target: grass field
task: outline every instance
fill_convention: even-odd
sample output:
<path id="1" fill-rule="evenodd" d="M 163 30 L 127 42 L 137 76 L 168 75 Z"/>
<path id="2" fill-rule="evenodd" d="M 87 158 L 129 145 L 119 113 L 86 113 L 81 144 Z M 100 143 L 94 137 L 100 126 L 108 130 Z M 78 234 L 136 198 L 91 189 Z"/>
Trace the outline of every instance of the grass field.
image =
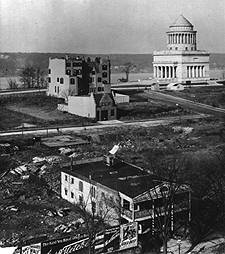
<path id="1" fill-rule="evenodd" d="M 57 105 L 60 101 L 59 99 L 45 96 L 44 94 L 39 96 L 27 97 L 26 96 L 17 98 L 9 99 L 0 104 L 0 130 L 5 130 L 14 129 L 20 126 L 24 123 L 34 125 L 38 127 L 53 126 L 69 124 L 74 125 L 80 126 L 85 125 L 90 125 L 94 124 L 92 120 L 74 115 L 68 113 L 64 113 L 57 110 Z"/>
<path id="2" fill-rule="evenodd" d="M 186 89 L 183 91 L 178 91 L 168 92 L 167 90 L 167 93 L 187 99 L 206 104 L 216 107 L 218 107 L 225 108 L 225 86 L 221 86 L 219 87 L 200 87 L 196 88 L 192 87 L 193 88 Z"/>

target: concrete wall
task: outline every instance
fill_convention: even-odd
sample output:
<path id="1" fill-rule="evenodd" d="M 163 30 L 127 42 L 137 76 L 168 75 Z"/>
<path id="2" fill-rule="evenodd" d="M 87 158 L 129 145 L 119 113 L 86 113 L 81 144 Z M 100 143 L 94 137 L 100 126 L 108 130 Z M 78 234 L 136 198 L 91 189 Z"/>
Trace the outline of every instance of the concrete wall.
<path id="1" fill-rule="evenodd" d="M 129 103 L 129 97 L 130 96 L 126 95 L 115 93 L 114 95 L 114 99 L 116 104 L 125 103 Z"/>
<path id="2" fill-rule="evenodd" d="M 63 172 L 61 172 L 61 197 L 74 204 L 79 204 L 81 195 L 85 206 L 85 209 L 90 212 L 92 211 L 92 201 L 96 202 L 96 198 L 92 197 L 90 193 L 90 191 L 91 187 L 95 188 L 95 193 L 97 193 L 97 187 L 91 182 L 93 181 L 88 182 L 84 180 L 82 180 L 76 177 Z M 82 182 L 83 186 L 83 191 L 79 191 L 79 182 Z M 65 193 L 65 188 L 67 191 L 67 196 Z M 74 197 L 72 197 L 71 193 L 73 193 Z M 65 178 L 67 175 L 67 181 Z"/>
<path id="3" fill-rule="evenodd" d="M 120 200 L 117 192 L 106 187 L 100 184 L 95 184 L 95 182 L 90 179 L 90 181 L 83 180 L 76 177 L 68 174 L 64 172 L 61 172 L 61 197 L 74 204 L 79 204 L 80 196 L 84 197 L 83 198 L 84 204 L 86 211 L 91 213 L 93 208 L 92 202 L 95 202 L 96 206 L 96 213 L 103 218 L 112 226 L 119 224 L 120 212 Z M 79 182 L 82 182 L 83 186 L 83 191 L 79 191 Z M 91 195 L 91 188 L 95 188 L 95 196 Z M 65 193 L 65 188 L 67 191 L 67 196 Z M 74 196 L 72 197 L 71 192 Z"/>
<path id="4" fill-rule="evenodd" d="M 72 114 L 74 114 L 85 117 L 91 118 L 95 118 L 96 116 L 96 107 L 93 95 L 92 93 L 90 96 L 69 96 L 68 99 L 68 112 Z"/>
<path id="5" fill-rule="evenodd" d="M 51 80 L 48 85 L 48 89 L 47 94 L 51 96 L 62 98 L 66 97 L 65 96 L 65 92 L 67 94 L 69 90 L 69 86 L 70 82 L 69 76 L 65 74 L 65 67 L 66 61 L 65 59 L 61 59 L 55 58 L 57 59 L 51 59 L 50 57 L 49 62 L 49 68 L 51 72 L 48 76 Z M 59 79 L 60 81 L 60 78 L 63 78 L 63 84 L 60 84 L 60 82 L 56 80 Z"/>

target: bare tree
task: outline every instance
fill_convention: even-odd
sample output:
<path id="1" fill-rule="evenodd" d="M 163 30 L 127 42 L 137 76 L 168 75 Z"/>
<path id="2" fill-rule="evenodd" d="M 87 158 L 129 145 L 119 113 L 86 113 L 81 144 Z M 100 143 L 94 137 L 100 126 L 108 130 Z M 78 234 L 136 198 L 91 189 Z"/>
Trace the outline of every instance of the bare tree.
<path id="1" fill-rule="evenodd" d="M 97 233 L 106 229 L 107 225 L 114 221 L 119 219 L 120 215 L 120 207 L 111 196 L 111 198 L 107 197 L 107 195 L 103 196 L 98 195 L 93 198 L 94 194 L 93 188 L 91 187 L 87 198 L 84 201 L 83 199 L 76 202 L 77 204 L 78 211 L 84 221 L 84 226 L 89 238 L 88 248 L 89 252 L 89 254 L 94 254 L 95 252 L 95 238 Z M 99 205 L 99 207 L 97 207 L 97 202 Z"/>
<path id="2" fill-rule="evenodd" d="M 125 64 L 124 67 L 123 71 L 125 72 L 126 76 L 126 80 L 128 83 L 129 79 L 129 74 L 131 70 L 131 69 L 135 67 L 135 65 L 129 62 Z"/>
<path id="3" fill-rule="evenodd" d="M 179 160 L 175 158 L 171 158 L 171 159 L 163 161 L 158 169 L 158 175 L 162 178 L 158 180 L 160 182 L 164 181 L 149 191 L 149 196 L 153 203 L 153 231 L 155 230 L 160 237 L 162 241 L 163 247 L 163 253 L 167 254 L 167 243 L 170 237 L 174 231 L 174 223 L 173 219 L 174 213 L 180 209 L 189 208 L 189 200 L 190 196 L 185 196 L 186 200 L 181 201 L 179 199 L 179 205 L 176 201 L 176 196 L 181 193 L 189 193 L 190 189 L 188 185 L 181 182 L 179 178 L 179 173 L 184 164 L 184 160 Z M 188 220 L 190 220 L 190 210 L 189 212 L 189 216 Z"/>
<path id="4" fill-rule="evenodd" d="M 11 78 L 7 80 L 8 84 L 10 89 L 18 89 L 18 85 L 15 79 L 11 79 Z"/>
<path id="5" fill-rule="evenodd" d="M 44 76 L 44 71 L 41 70 L 39 66 L 36 70 L 36 74 L 35 72 L 36 76 L 35 79 L 36 87 L 40 89 L 41 88 L 45 87 L 46 84 Z"/>
<path id="6" fill-rule="evenodd" d="M 24 87 L 27 88 L 33 88 L 35 84 L 35 79 L 36 75 L 35 71 L 36 72 L 34 68 L 29 66 L 30 67 L 27 67 L 22 70 L 21 77 L 20 79 L 23 84 Z"/>

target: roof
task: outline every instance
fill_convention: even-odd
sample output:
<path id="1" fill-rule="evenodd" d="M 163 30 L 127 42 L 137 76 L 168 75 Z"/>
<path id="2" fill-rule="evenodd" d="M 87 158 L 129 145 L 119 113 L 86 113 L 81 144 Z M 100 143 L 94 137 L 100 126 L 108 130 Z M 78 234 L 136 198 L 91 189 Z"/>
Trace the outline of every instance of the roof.
<path id="1" fill-rule="evenodd" d="M 193 25 L 182 15 L 180 15 L 170 27 L 193 27 Z"/>
<path id="2" fill-rule="evenodd" d="M 96 106 L 99 107 L 100 105 L 100 103 L 104 95 L 106 95 L 106 93 L 96 93 L 92 95 L 94 95 L 95 103 L 96 101 Z M 114 106 L 115 104 L 114 98 L 112 94 L 112 93 L 107 93 L 107 94 L 111 99 L 113 103 Z"/>
<path id="3" fill-rule="evenodd" d="M 104 160 L 100 161 L 92 162 L 76 165 L 74 165 L 72 171 L 71 171 L 70 167 L 64 168 L 62 171 L 69 174 L 84 180 L 89 181 L 91 175 L 91 180 L 103 185 L 109 188 L 120 192 L 126 195 L 131 198 L 133 198 L 141 194 L 158 185 L 163 182 L 158 176 L 148 173 L 142 169 L 138 167 L 131 164 L 125 162 L 116 158 L 112 166 L 108 166 Z"/>

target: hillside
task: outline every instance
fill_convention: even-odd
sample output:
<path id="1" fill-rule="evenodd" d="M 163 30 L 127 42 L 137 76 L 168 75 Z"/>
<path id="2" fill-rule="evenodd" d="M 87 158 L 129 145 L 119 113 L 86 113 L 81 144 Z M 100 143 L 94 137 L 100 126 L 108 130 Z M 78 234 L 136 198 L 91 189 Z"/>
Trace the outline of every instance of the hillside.
<path id="1" fill-rule="evenodd" d="M 48 61 L 49 57 L 62 57 L 67 55 L 63 53 L 0 53 L 0 76 L 13 76 L 19 73 L 21 69 L 27 66 L 39 67 L 46 72 L 48 67 Z M 130 62 L 132 63 L 137 67 L 132 71 L 137 72 L 152 72 L 152 61 L 153 57 L 152 54 L 112 54 L 108 55 L 87 55 L 93 57 L 99 56 L 102 57 L 109 57 L 111 60 L 112 68 L 112 72 L 121 72 L 122 68 L 125 63 Z M 225 68 L 225 54 L 211 54 L 210 59 L 210 68 Z M 73 57 L 79 54 L 67 54 Z M 84 56 L 88 56 L 80 54 L 78 55 Z"/>

